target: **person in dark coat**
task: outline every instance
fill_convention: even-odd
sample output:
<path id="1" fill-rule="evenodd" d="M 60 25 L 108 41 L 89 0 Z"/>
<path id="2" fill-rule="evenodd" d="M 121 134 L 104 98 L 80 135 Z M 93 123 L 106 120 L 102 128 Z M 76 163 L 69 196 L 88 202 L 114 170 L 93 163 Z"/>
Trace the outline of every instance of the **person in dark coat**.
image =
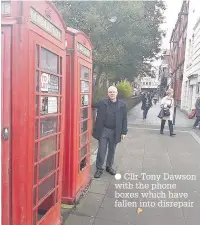
<path id="1" fill-rule="evenodd" d="M 193 126 L 194 129 L 197 127 L 200 121 L 200 97 L 198 97 L 195 104 L 196 114 L 196 120 Z"/>
<path id="2" fill-rule="evenodd" d="M 147 117 L 148 112 L 150 108 L 152 105 L 152 100 L 149 93 L 145 93 L 143 96 L 142 101 L 142 105 L 141 109 L 143 110 L 143 119 L 146 119 Z"/>
<path id="3" fill-rule="evenodd" d="M 127 126 L 127 111 L 126 104 L 121 100 L 117 99 L 118 92 L 116 87 L 112 86 L 108 88 L 108 99 L 101 100 L 97 103 L 92 105 L 92 108 L 97 108 L 97 115 L 93 132 L 93 137 L 98 140 L 98 150 L 96 162 L 96 167 L 97 169 L 94 175 L 95 178 L 99 178 L 103 172 L 103 166 L 105 158 L 107 151 L 107 144 L 108 146 L 108 152 L 106 164 L 106 171 L 112 175 L 116 174 L 115 170 L 112 168 L 114 160 L 116 145 L 124 139 L 128 131 Z"/>

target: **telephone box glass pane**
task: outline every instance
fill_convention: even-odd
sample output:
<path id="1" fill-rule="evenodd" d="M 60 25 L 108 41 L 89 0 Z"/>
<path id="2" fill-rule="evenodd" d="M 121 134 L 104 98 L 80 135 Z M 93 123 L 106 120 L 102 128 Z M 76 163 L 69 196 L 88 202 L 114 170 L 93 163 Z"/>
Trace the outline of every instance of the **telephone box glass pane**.
<path id="1" fill-rule="evenodd" d="M 39 47 L 40 46 L 36 45 L 36 68 L 39 68 Z"/>
<path id="2" fill-rule="evenodd" d="M 60 78 L 60 94 L 62 94 L 62 78 Z"/>
<path id="3" fill-rule="evenodd" d="M 49 93 L 53 93 L 57 94 L 59 90 L 59 77 L 55 75 L 51 75 L 46 73 L 41 73 L 41 77 L 40 82 L 41 82 L 40 86 L 41 88 L 41 92 Z"/>
<path id="4" fill-rule="evenodd" d="M 83 134 L 80 136 L 80 147 L 81 147 L 85 144 L 87 143 L 87 135 L 88 133 L 87 132 Z"/>
<path id="5" fill-rule="evenodd" d="M 45 118 L 41 118 L 40 121 L 40 137 L 43 137 L 56 133 L 57 129 L 57 117 L 49 117 Z"/>
<path id="6" fill-rule="evenodd" d="M 60 111 L 59 111 L 61 114 L 62 110 L 62 98 L 60 98 Z"/>
<path id="7" fill-rule="evenodd" d="M 40 103 L 40 113 L 41 115 L 50 114 L 54 114 L 58 112 L 58 98 L 56 97 L 51 97 L 41 96 Z"/>
<path id="8" fill-rule="evenodd" d="M 62 75 L 62 57 L 60 57 L 60 75 Z"/>
<path id="9" fill-rule="evenodd" d="M 81 79 L 84 80 L 89 80 L 89 69 L 83 66 L 81 66 Z"/>
<path id="10" fill-rule="evenodd" d="M 49 155 L 56 151 L 57 148 L 56 143 L 57 145 L 56 138 L 58 136 L 54 136 L 54 137 L 49 138 L 42 141 L 41 140 L 40 147 L 40 159 L 41 159 L 48 156 Z"/>
<path id="11" fill-rule="evenodd" d="M 58 201 L 58 187 L 56 190 L 56 204 Z M 58 181 L 58 178 L 57 179 Z M 57 185 L 58 185 L 58 184 L 57 183 Z"/>
<path id="12" fill-rule="evenodd" d="M 61 130 L 61 116 L 59 116 L 59 121 L 58 132 L 62 131 Z"/>
<path id="13" fill-rule="evenodd" d="M 86 166 L 87 164 L 86 156 L 80 163 L 80 168 L 79 168 L 81 172 Z"/>
<path id="14" fill-rule="evenodd" d="M 59 166 L 60 156 L 60 151 L 57 155 L 57 163 L 56 167 L 57 169 L 60 165 Z"/>
<path id="15" fill-rule="evenodd" d="M 83 107 L 84 106 L 88 106 L 89 102 L 89 95 L 82 95 L 81 98 L 81 106 Z"/>
<path id="16" fill-rule="evenodd" d="M 55 73 L 58 73 L 58 56 L 55 54 L 51 52 L 44 48 L 41 48 L 41 58 L 40 56 L 41 64 L 41 69 Z"/>
<path id="17" fill-rule="evenodd" d="M 39 96 L 36 96 L 35 103 L 36 116 L 38 116 L 39 106 Z"/>
<path id="18" fill-rule="evenodd" d="M 39 169 L 39 180 L 40 180 L 46 176 L 54 170 L 56 169 L 56 155 L 53 155 L 53 156 L 49 158 L 41 163 L 40 162 Z"/>
<path id="19" fill-rule="evenodd" d="M 55 174 L 54 174 L 48 178 L 43 182 L 40 185 L 38 189 L 38 200 L 40 200 L 44 197 L 55 188 Z"/>
<path id="20" fill-rule="evenodd" d="M 87 128 L 88 121 L 85 121 L 81 123 L 81 133 L 82 133 L 86 131 L 87 131 L 88 126 Z"/>
<path id="21" fill-rule="evenodd" d="M 60 150 L 60 135 L 57 136 L 58 140 L 58 150 Z"/>
<path id="22" fill-rule="evenodd" d="M 34 169 L 34 185 L 37 184 L 37 166 L 35 166 Z"/>
<path id="23" fill-rule="evenodd" d="M 36 92 L 40 91 L 39 90 L 39 71 L 36 71 L 36 78 L 35 82 L 36 82 L 35 86 L 36 88 Z"/>
<path id="24" fill-rule="evenodd" d="M 85 109 L 81 109 L 80 114 L 80 119 L 83 120 L 88 118 L 88 108 L 83 108 Z"/>
<path id="25" fill-rule="evenodd" d="M 87 81 L 83 81 L 82 79 L 81 84 L 81 93 L 88 93 L 89 91 L 89 82 Z"/>
<path id="26" fill-rule="evenodd" d="M 83 147 L 80 152 L 80 161 L 82 157 L 83 158 L 87 153 L 87 145 Z"/>
<path id="27" fill-rule="evenodd" d="M 38 143 L 35 143 L 35 147 L 34 156 L 34 162 L 37 162 L 38 160 Z"/>
<path id="28" fill-rule="evenodd" d="M 49 78 L 49 82 L 48 93 L 58 93 L 59 89 L 59 77 L 58 76 L 50 75 Z"/>
<path id="29" fill-rule="evenodd" d="M 35 208 L 36 202 L 36 188 L 34 188 L 33 193 L 33 205 Z"/>
<path id="30" fill-rule="evenodd" d="M 37 214 L 35 210 L 33 213 L 33 225 L 36 225 L 37 219 L 36 214 Z"/>
<path id="31" fill-rule="evenodd" d="M 39 139 L 38 138 L 38 120 L 36 118 L 35 125 L 35 140 Z"/>

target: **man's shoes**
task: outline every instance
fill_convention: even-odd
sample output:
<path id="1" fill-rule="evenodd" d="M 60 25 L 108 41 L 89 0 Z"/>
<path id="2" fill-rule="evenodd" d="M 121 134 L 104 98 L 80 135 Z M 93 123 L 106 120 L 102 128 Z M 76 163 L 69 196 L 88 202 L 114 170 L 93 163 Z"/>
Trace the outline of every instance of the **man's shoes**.
<path id="1" fill-rule="evenodd" d="M 160 134 L 163 134 L 163 131 L 160 131 Z"/>
<path id="2" fill-rule="evenodd" d="M 172 137 L 176 135 L 177 134 L 173 133 L 169 135 Z"/>
<path id="3" fill-rule="evenodd" d="M 101 174 L 102 176 L 103 170 L 100 170 L 98 168 L 94 175 L 94 178 L 100 178 Z"/>
<path id="4" fill-rule="evenodd" d="M 116 171 L 114 169 L 107 167 L 106 166 L 106 171 L 112 175 L 116 175 Z"/>

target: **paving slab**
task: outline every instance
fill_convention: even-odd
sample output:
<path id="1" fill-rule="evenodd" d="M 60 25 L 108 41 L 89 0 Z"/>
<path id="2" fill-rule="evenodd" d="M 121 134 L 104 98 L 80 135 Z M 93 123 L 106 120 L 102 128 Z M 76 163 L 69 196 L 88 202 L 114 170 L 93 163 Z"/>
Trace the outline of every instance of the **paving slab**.
<path id="1" fill-rule="evenodd" d="M 136 209 L 134 208 L 129 208 L 125 207 L 119 208 L 120 207 L 115 207 L 115 201 L 118 201 L 114 198 L 106 197 L 105 198 L 102 205 L 101 206 L 96 217 L 99 218 L 104 218 L 104 219 L 112 221 L 112 220 L 120 222 L 124 222 L 132 224 L 133 222 L 134 224 L 134 217 Z"/>
<path id="2" fill-rule="evenodd" d="M 100 194 L 94 193 L 88 193 L 87 196 L 86 195 L 84 199 L 82 199 L 79 205 L 77 205 L 76 211 L 75 211 L 72 213 L 80 216 L 95 217 L 102 203 L 104 197 L 105 196 Z"/>
<path id="3" fill-rule="evenodd" d="M 93 193 L 104 194 L 106 193 L 110 183 L 109 181 L 102 180 L 98 180 L 94 181 L 94 179 L 89 190 L 89 192 Z"/>
<path id="4" fill-rule="evenodd" d="M 96 218 L 94 224 L 92 225 L 135 225 L 135 223 L 120 221 L 107 220 L 100 218 Z"/>
<path id="5" fill-rule="evenodd" d="M 64 225 L 93 225 L 94 221 L 94 218 L 90 217 L 82 216 L 73 215 L 69 215 L 68 219 L 65 221 Z"/>
<path id="6" fill-rule="evenodd" d="M 184 219 L 186 220 L 186 224 L 189 225 L 187 224 L 192 225 L 199 225 L 199 217 L 195 216 L 191 216 L 191 217 Z"/>

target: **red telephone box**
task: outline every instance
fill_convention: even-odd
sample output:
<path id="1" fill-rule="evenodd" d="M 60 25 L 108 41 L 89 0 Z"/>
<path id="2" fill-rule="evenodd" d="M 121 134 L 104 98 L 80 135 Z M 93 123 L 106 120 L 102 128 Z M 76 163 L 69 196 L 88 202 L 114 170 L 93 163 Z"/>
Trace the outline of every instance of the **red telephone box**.
<path id="1" fill-rule="evenodd" d="M 63 170 L 63 178 L 62 201 L 64 203 L 73 204 L 79 197 L 82 192 L 89 183 L 90 181 L 90 152 L 91 130 L 92 127 L 91 122 L 91 110 L 92 88 L 92 46 L 90 41 L 84 33 L 68 27 L 66 36 L 67 46 L 66 71 L 66 96 L 65 139 Z"/>
<path id="2" fill-rule="evenodd" d="M 1 105 L 2 115 L 2 190 L 3 201 L 2 204 L 2 225 L 57 225 L 61 224 L 61 197 L 62 175 L 62 165 L 64 137 L 63 114 L 64 116 L 64 96 L 66 50 L 65 47 L 65 25 L 53 4 L 47 1 L 1 1 L 2 11 L 1 32 L 2 52 L 2 71 L 1 75 L 3 100 Z"/>

